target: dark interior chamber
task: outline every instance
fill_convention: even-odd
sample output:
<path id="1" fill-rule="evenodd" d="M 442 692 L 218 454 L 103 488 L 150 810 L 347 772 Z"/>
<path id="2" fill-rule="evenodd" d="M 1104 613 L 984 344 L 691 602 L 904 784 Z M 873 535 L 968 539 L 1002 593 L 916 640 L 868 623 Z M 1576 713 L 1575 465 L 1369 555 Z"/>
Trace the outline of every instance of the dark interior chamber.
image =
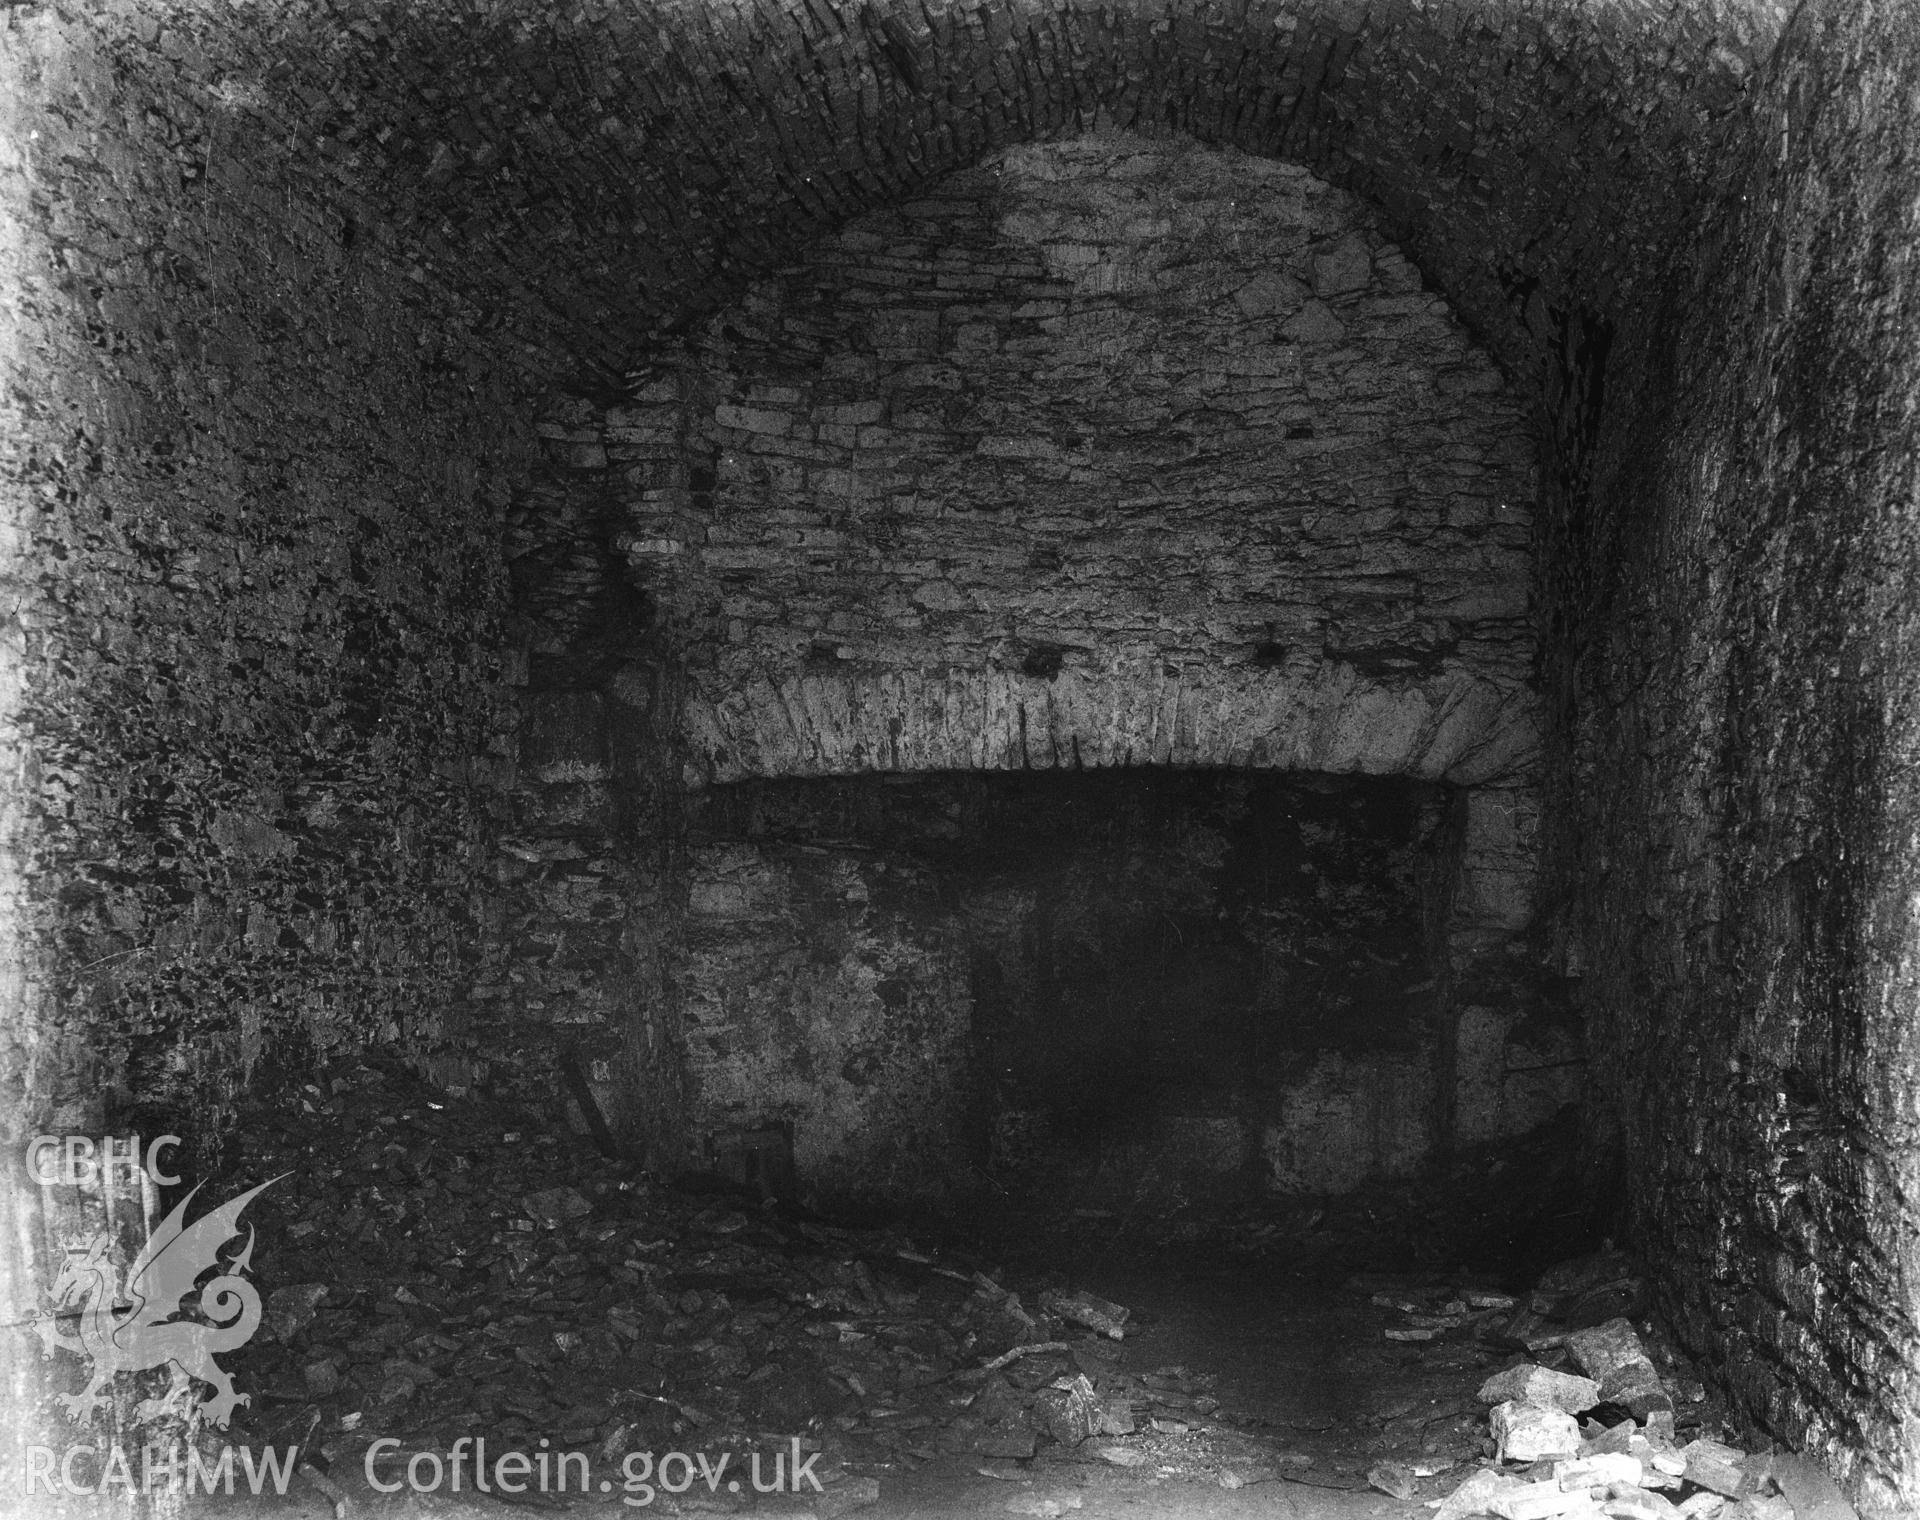
<path id="1" fill-rule="evenodd" d="M 1911 554 L 1920 441 L 1919 35 L 1901 5 L 1721 0 L 1710 6 L 826 0 L 741 6 L 289 0 L 259 7 L 13 0 L 0 30 L 7 345 L 0 361 L 0 1110 L 4 1397 L 46 1451 L 216 1430 L 318 1442 L 346 1472 L 385 1431 L 444 1462 L 461 1427 L 614 1461 L 647 1443 L 811 1440 L 842 1463 L 834 1512 L 923 1504 L 927 1472 L 996 1514 L 1066 1473 L 1224 1514 L 1325 1476 L 1414 1507 L 1482 1464 L 1513 1476 L 1476 1391 L 1508 1359 L 1575 1364 L 1576 1321 L 1632 1319 L 1670 1408 L 1632 1374 L 1595 1406 L 1643 1441 L 1721 1440 L 1722 1520 L 1920 1511 L 1920 949 L 1920 609 Z M 98 1360 L 69 1326 L 120 1301 L 159 1205 L 230 1198 L 276 1177 L 221 1258 L 263 1304 L 235 1403 Z M 181 1182 L 42 1177 L 29 1157 L 126 1155 L 173 1135 Z M 1088 1400 L 1134 1399 L 1136 1468 L 1098 1456 Z M 1075 1292 L 1136 1302 L 1141 1367 Z M 1225 1437 L 1269 1442 L 1252 1479 Z"/>
<path id="2" fill-rule="evenodd" d="M 757 868 L 782 890 L 696 939 L 689 965 L 691 1001 L 716 999 L 732 1013 L 728 1039 L 760 1044 L 738 1010 L 767 995 L 767 958 L 737 951 L 742 940 L 761 945 L 776 921 L 799 978 L 873 966 L 876 996 L 896 1017 L 842 1059 L 838 1076 L 858 1089 L 876 1128 L 838 1136 L 845 1183 L 857 1186 L 859 1146 L 893 1153 L 879 1117 L 895 1068 L 931 1037 L 951 1048 L 952 1134 L 927 1137 L 929 1171 L 909 1184 L 933 1191 L 999 1185 L 1092 1206 L 1180 1185 L 1258 1193 L 1345 1190 L 1370 1176 L 1407 1174 L 1425 1156 L 1442 1121 L 1439 1064 L 1447 984 L 1439 929 L 1459 843 L 1446 788 L 1395 779 L 1144 770 L 1030 775 L 945 775 L 751 783 L 709 790 L 689 819 L 697 893 L 703 861 L 723 858 L 730 877 Z M 788 1126 L 806 1157 L 836 1152 L 812 1128 L 832 1122 L 811 1103 L 739 1093 L 718 1114 L 730 1127 Z"/>

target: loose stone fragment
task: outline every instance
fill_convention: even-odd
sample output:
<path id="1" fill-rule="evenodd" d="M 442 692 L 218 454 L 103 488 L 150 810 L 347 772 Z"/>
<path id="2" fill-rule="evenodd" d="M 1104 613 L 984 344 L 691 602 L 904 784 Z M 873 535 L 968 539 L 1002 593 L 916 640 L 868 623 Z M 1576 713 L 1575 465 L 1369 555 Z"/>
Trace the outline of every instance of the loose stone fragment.
<path id="1" fill-rule="evenodd" d="M 1792 1506 L 1797 1520 L 1857 1520 L 1856 1512 L 1830 1476 L 1820 1467 L 1803 1455 L 1778 1453 L 1770 1458 L 1770 1473 L 1782 1494 Z"/>
<path id="2" fill-rule="evenodd" d="M 1586 1491 L 1568 1492 L 1551 1480 L 1522 1484 L 1494 1496 L 1487 1503 L 1487 1512 L 1506 1520 L 1549 1520 L 1553 1517 L 1585 1513 L 1595 1508 Z"/>
<path id="3" fill-rule="evenodd" d="M 1487 1380 L 1477 1394 L 1481 1401 L 1491 1404 L 1513 1401 L 1577 1414 L 1599 1403 L 1599 1384 L 1588 1378 L 1578 1377 L 1531 1364 L 1509 1368 Z"/>
<path id="4" fill-rule="evenodd" d="M 1617 1318 L 1600 1325 L 1571 1332 L 1566 1339 L 1567 1349 L 1584 1371 L 1599 1383 L 1602 1400 L 1627 1409 L 1642 1422 L 1655 1412 L 1671 1413 L 1672 1403 L 1638 1335 L 1626 1319 Z"/>
<path id="5" fill-rule="evenodd" d="M 1502 1460 L 1522 1462 L 1575 1456 L 1579 1452 L 1581 1443 L 1578 1425 L 1572 1416 L 1561 1411 L 1508 1401 L 1496 1406 L 1490 1416 L 1491 1430 Z"/>
<path id="6" fill-rule="evenodd" d="M 1605 1453 L 1588 1455 L 1556 1463 L 1554 1469 L 1555 1480 L 1565 1489 L 1586 1489 L 1617 1484 L 1639 1485 L 1643 1475 L 1643 1465 L 1637 1458 L 1625 1453 Z"/>
<path id="7" fill-rule="evenodd" d="M 1039 1302 L 1043 1310 L 1117 1340 L 1123 1338 L 1123 1327 L 1130 1313 L 1129 1309 L 1083 1291 L 1071 1295 L 1050 1291 L 1041 1295 Z"/>
<path id="8" fill-rule="evenodd" d="M 1682 1449 L 1679 1454 L 1684 1461 L 1683 1475 L 1687 1481 L 1730 1497 L 1738 1497 L 1749 1484 L 1741 1451 L 1720 1442 L 1700 1437 Z"/>
<path id="9" fill-rule="evenodd" d="M 1054 1440 L 1065 1446 L 1075 1446 L 1097 1432 L 1100 1423 L 1101 1409 L 1090 1381 L 1083 1375 L 1058 1380 L 1035 1397 L 1033 1411 L 1035 1419 Z"/>
<path id="10" fill-rule="evenodd" d="M 1609 1490 L 1609 1497 L 1602 1505 L 1602 1512 L 1613 1520 L 1673 1520 L 1678 1513 L 1674 1505 L 1662 1495 L 1628 1485 L 1619 1485 Z"/>
<path id="11" fill-rule="evenodd" d="M 1470 1475 L 1433 1511 L 1432 1520 L 1464 1520 L 1468 1517 L 1489 1513 L 1489 1505 L 1498 1497 L 1523 1486 L 1519 1481 L 1483 1467 Z"/>
<path id="12" fill-rule="evenodd" d="M 1367 1472 L 1367 1480 L 1372 1487 L 1396 1499 L 1409 1501 L 1415 1497 L 1417 1488 L 1414 1472 L 1406 1463 L 1388 1460 L 1375 1463 Z"/>

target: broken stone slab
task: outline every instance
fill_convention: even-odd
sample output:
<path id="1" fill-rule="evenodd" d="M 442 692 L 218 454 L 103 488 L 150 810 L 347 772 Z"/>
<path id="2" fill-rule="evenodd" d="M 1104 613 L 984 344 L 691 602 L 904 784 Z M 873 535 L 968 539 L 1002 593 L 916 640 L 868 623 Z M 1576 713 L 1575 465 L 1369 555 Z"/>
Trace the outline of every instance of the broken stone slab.
<path id="1" fill-rule="evenodd" d="M 1629 1485 L 1617 1485 L 1609 1490 L 1609 1497 L 1602 1503 L 1602 1512 L 1612 1520 L 1675 1520 L 1679 1512 L 1674 1505 L 1661 1494 Z"/>
<path id="2" fill-rule="evenodd" d="M 1686 1464 L 1685 1459 L 1670 1442 L 1662 1438 L 1651 1438 L 1637 1431 L 1630 1439 L 1629 1452 L 1641 1460 L 1644 1470 L 1641 1487 L 1652 1489 L 1676 1488 L 1680 1485 Z"/>
<path id="3" fill-rule="evenodd" d="M 1041 1295 L 1039 1302 L 1043 1309 L 1061 1318 L 1117 1340 L 1123 1338 L 1125 1325 L 1130 1313 L 1127 1308 L 1082 1291 L 1070 1295 L 1051 1290 Z"/>
<path id="4" fill-rule="evenodd" d="M 1555 1463 L 1553 1471 L 1555 1479 L 1565 1490 L 1603 1488 L 1619 1483 L 1639 1487 L 1643 1474 L 1643 1464 L 1626 1451 L 1584 1455 Z"/>
<path id="5" fill-rule="evenodd" d="M 1441 1501 L 1433 1513 L 1432 1520 L 1465 1520 L 1469 1517 L 1488 1514 L 1491 1503 L 1504 1494 L 1523 1486 L 1519 1480 L 1483 1467 L 1471 1474 Z"/>
<path id="6" fill-rule="evenodd" d="M 1638 1334 L 1625 1318 L 1617 1318 L 1598 1325 L 1568 1333 L 1566 1347 L 1584 1373 L 1599 1382 L 1601 1399 L 1626 1409 L 1643 1423 L 1656 1413 L 1672 1413 L 1673 1403 Z"/>
<path id="7" fill-rule="evenodd" d="M 1592 1379 L 1559 1372 L 1533 1364 L 1522 1364 L 1508 1368 L 1488 1379 L 1479 1390 L 1478 1397 L 1483 1403 L 1496 1404 L 1511 1401 L 1578 1415 L 1600 1402 L 1600 1385 Z"/>
<path id="8" fill-rule="evenodd" d="M 1565 1412 L 1507 1400 L 1495 1406 L 1490 1415 L 1491 1432 L 1501 1459 L 1520 1463 L 1577 1456 L 1580 1452 L 1581 1438 L 1577 1421 Z"/>
<path id="9" fill-rule="evenodd" d="M 1137 1448 L 1118 1445 L 1110 1445 L 1097 1448 L 1096 1453 L 1101 1459 L 1112 1465 L 1127 1468 L 1139 1467 L 1149 1461 L 1148 1454 Z"/>
<path id="10" fill-rule="evenodd" d="M 1683 1501 L 1676 1507 L 1676 1513 L 1688 1520 L 1705 1520 L 1718 1515 L 1732 1504 L 1726 1497 L 1703 1489 Z"/>
<path id="11" fill-rule="evenodd" d="M 1638 1373 L 1643 1367 L 1646 1380 L 1658 1384 L 1659 1380 L 1645 1346 L 1629 1321 L 1624 1318 L 1616 1318 L 1598 1325 L 1568 1332 L 1565 1343 L 1570 1354 L 1586 1375 L 1605 1386 L 1610 1380 L 1628 1372 Z"/>
<path id="12" fill-rule="evenodd" d="M 1492 1344 L 1522 1350 L 1534 1355 L 1565 1345 L 1569 1332 L 1565 1326 L 1552 1323 L 1539 1313 L 1522 1306 L 1486 1325 L 1482 1331 L 1482 1338 Z"/>
<path id="13" fill-rule="evenodd" d="M 1631 1258 L 1615 1251 L 1560 1262 L 1543 1274 L 1531 1299 L 1534 1308 L 1573 1327 L 1592 1325 L 1640 1312 L 1645 1300 L 1645 1281 L 1638 1273 Z"/>
<path id="14" fill-rule="evenodd" d="M 1550 1479 L 1519 1484 L 1492 1497 L 1486 1505 L 1487 1512 L 1504 1520 L 1552 1520 L 1556 1517 L 1598 1514 L 1597 1507 L 1586 1491 L 1564 1491 L 1557 1482 Z"/>
<path id="15" fill-rule="evenodd" d="M 1082 1373 L 1059 1379 L 1036 1395 L 1032 1408 L 1033 1417 L 1054 1440 L 1064 1446 L 1075 1446 L 1099 1431 L 1102 1410 L 1091 1383 Z"/>
<path id="16" fill-rule="evenodd" d="M 1797 1520 L 1858 1520 L 1856 1511 L 1830 1476 L 1818 1465 L 1804 1455 L 1777 1452 L 1769 1460 L 1770 1475 L 1792 1507 Z"/>
<path id="17" fill-rule="evenodd" d="M 1749 1478 L 1745 1454 L 1730 1445 L 1702 1437 L 1681 1448 L 1679 1455 L 1684 1461 L 1682 1475 L 1689 1483 L 1737 1499 L 1755 1486 Z"/>
<path id="18" fill-rule="evenodd" d="M 269 1295 L 263 1319 L 263 1328 L 268 1339 L 285 1343 L 314 1319 L 318 1304 L 329 1291 L 327 1283 L 305 1282 L 284 1285 L 273 1290 Z"/>

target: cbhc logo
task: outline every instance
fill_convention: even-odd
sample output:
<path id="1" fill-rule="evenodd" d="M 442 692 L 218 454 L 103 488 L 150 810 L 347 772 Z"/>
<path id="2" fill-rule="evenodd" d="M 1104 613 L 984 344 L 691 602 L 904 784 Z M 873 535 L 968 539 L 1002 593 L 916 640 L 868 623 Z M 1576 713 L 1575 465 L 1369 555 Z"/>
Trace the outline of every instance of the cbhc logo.
<path id="1" fill-rule="evenodd" d="M 169 1134 L 155 1138 L 142 1154 L 139 1135 L 103 1137 L 100 1141 L 85 1135 L 35 1135 L 29 1144 L 26 1157 L 29 1174 L 41 1187 L 84 1185 L 98 1181 L 110 1184 L 118 1173 L 132 1181 L 143 1173 L 159 1186 L 173 1186 L 182 1181 L 178 1175 L 161 1172 L 160 1151 L 176 1149 L 183 1143 L 180 1136 Z"/>

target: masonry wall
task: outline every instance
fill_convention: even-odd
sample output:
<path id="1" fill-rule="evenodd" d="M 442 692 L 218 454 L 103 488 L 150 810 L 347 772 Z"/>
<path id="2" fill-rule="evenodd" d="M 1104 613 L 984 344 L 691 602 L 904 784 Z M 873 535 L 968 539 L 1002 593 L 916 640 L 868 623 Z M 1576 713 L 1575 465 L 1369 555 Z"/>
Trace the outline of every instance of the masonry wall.
<path id="1" fill-rule="evenodd" d="M 1575 743 L 1557 816 L 1579 820 L 1564 869 L 1583 886 L 1578 955 L 1604 1096 L 1596 1107 L 1618 1141 L 1640 1241 L 1663 1263 L 1664 1301 L 1760 1431 L 1829 1459 L 1873 1514 L 1911 1513 L 1920 1502 L 1920 1324 L 1916 1324 L 1916 1159 L 1920 793 L 1913 761 L 1920 663 L 1915 457 L 1920 457 L 1920 266 L 1911 173 L 1920 30 L 1902 6 L 1806 8 L 1726 147 L 1726 173 L 1700 219 L 1697 263 L 1674 272 L 1670 305 L 1617 344 L 1604 384 L 1614 404 L 1585 479 L 1553 515 L 1548 547 L 1567 670 L 1554 709 Z"/>
<path id="2" fill-rule="evenodd" d="M 719 1154 L 738 1131 L 786 1130 L 803 1194 L 937 1195 L 993 1183 L 1061 1201 L 1117 1202 L 1191 1187 L 1230 1194 L 1343 1192 L 1374 1176 L 1407 1174 L 1450 1138 L 1445 899 L 1458 867 L 1459 812 L 1442 787 L 1396 779 L 1140 769 L 1071 774 L 940 773 L 754 782 L 705 790 L 689 811 L 689 928 L 675 977 L 684 1002 L 690 1118 Z M 1465 1105 L 1477 1139 L 1506 1135 L 1496 1048 L 1494 1078 Z"/>
<path id="3" fill-rule="evenodd" d="M 685 725 L 696 780 L 870 769 L 1175 763 L 1397 772 L 1476 783 L 1517 771 L 1531 755 L 1528 530 L 1534 486 L 1530 434 L 1496 370 L 1354 200 L 1295 166 L 1116 133 L 1007 151 L 824 239 L 708 322 L 688 364 L 608 419 L 607 460 L 627 481 L 628 531 L 620 542 L 636 580 L 675 620 L 690 666 Z M 683 479 L 661 468 L 672 443 L 687 461 Z"/>
<path id="4" fill-rule="evenodd" d="M 474 311 L 413 267 L 385 228 L 267 109 L 263 92 L 204 51 L 193 33 L 127 14 L 90 27 L 45 11 L 10 18 L 31 45 L 11 49 L 8 202 L 25 213 L 7 267 L 13 325 L 7 411 L 9 657 L 23 674 L 6 774 L 11 846 L 25 881 L 11 1013 L 5 1128 L 89 1131 L 154 1115 L 204 1144 L 217 1134 L 227 1099 L 265 1064 L 379 1040 L 449 1057 L 448 1081 L 471 1080 L 489 1033 L 474 1020 L 473 986 L 499 977 L 501 909 L 489 857 L 519 719 L 503 628 L 502 516 L 531 452 L 525 401 L 540 355 L 473 334 Z"/>
<path id="5" fill-rule="evenodd" d="M 1163 764 L 1406 775 L 1466 785 L 1460 875 L 1447 926 L 1453 961 L 1491 974 L 1470 993 L 1486 1019 L 1520 1019 L 1515 937 L 1533 915 L 1534 831 L 1530 524 L 1534 435 L 1496 368 L 1355 199 L 1296 167 L 1176 141 L 1107 133 L 1005 151 L 818 241 L 716 313 L 687 346 L 642 353 L 626 402 L 549 433 L 569 462 L 576 515 L 614 521 L 615 569 L 683 683 L 678 733 L 690 787 L 765 776 Z M 1480 1086 L 1504 1084 L 1505 1041 L 1498 1033 L 1469 1054 Z M 591 567 L 596 547 L 581 534 L 557 560 Z M 671 939 L 670 920 L 657 917 L 637 938 Z"/>

